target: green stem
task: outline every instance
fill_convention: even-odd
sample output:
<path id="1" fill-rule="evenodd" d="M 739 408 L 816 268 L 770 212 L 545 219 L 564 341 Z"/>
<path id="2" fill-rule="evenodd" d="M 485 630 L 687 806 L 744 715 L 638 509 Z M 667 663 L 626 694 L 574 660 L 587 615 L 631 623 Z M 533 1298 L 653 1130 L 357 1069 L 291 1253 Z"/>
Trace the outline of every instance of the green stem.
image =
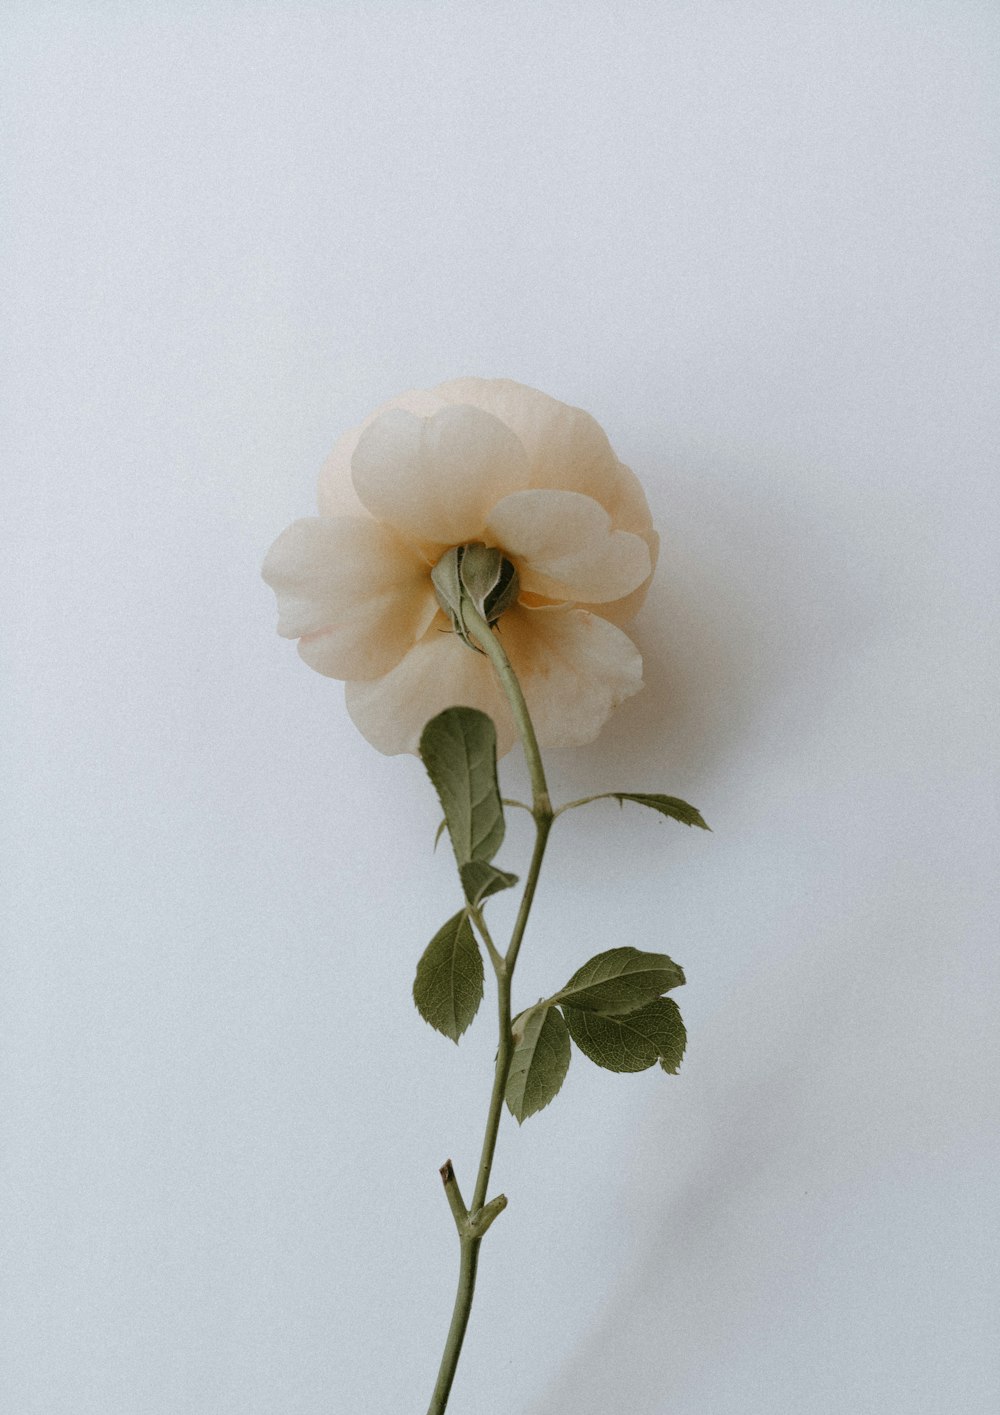
<path id="1" fill-rule="evenodd" d="M 456 1221 L 460 1248 L 459 1278 L 453 1312 L 436 1383 L 427 1415 L 442 1415 L 446 1408 L 469 1320 L 474 1294 L 479 1251 L 484 1233 L 476 1230 L 476 1222 L 485 1204 L 513 1049 L 511 1030 L 510 971 L 502 958 L 497 966 L 499 1043 L 495 1066 L 494 1079 L 475 1189 L 470 1208 L 463 1219 L 464 1208 L 450 1162 L 441 1170 L 447 1197 Z"/>
<path id="2" fill-rule="evenodd" d="M 566 803 L 555 809 L 554 814 L 556 816 L 560 815 L 569 810 L 588 804 L 592 803 L 598 800 L 612 797 L 615 793 L 601 793 L 599 794 L 577 799 Z"/>
<path id="3" fill-rule="evenodd" d="M 460 1237 L 460 1260 L 458 1286 L 454 1309 L 437 1380 L 428 1410 L 428 1415 L 442 1415 L 446 1408 L 464 1338 L 473 1299 L 481 1238 Z"/>
<path id="4" fill-rule="evenodd" d="M 468 600 L 463 600 L 464 623 L 469 633 L 490 659 L 507 697 L 524 749 L 532 787 L 533 811 L 537 821 L 540 813 L 551 817 L 552 809 L 536 735 L 520 685 L 498 635 L 492 631 L 485 620 Z"/>
<path id="5" fill-rule="evenodd" d="M 499 1041 L 495 1067 L 494 1080 L 480 1160 L 471 1206 L 471 1212 L 475 1217 L 485 1204 L 497 1137 L 501 1118 L 513 1048 L 511 1029 L 511 977 L 509 969 L 502 965 L 497 970 L 498 998 L 498 1023 Z"/>
<path id="6" fill-rule="evenodd" d="M 535 813 L 536 835 L 534 848 L 518 913 L 505 961 L 508 972 L 512 975 L 517 959 L 533 900 L 549 835 L 554 818 L 550 806 L 544 814 Z"/>
<path id="7" fill-rule="evenodd" d="M 537 740 L 519 682 L 498 638 L 468 600 L 462 602 L 467 629 L 490 658 L 508 700 L 523 744 L 531 781 L 536 838 L 522 897 L 507 953 L 503 957 L 493 946 L 478 910 L 476 920 L 484 936 L 496 972 L 499 1034 L 494 1080 L 472 1204 L 463 1220 L 464 1206 L 450 1162 L 441 1171 L 456 1224 L 460 1247 L 459 1278 L 452 1318 L 428 1415 L 444 1415 L 472 1309 L 480 1247 L 485 1228 L 507 1202 L 500 1195 L 487 1206 L 486 1199 L 513 1052 L 511 1025 L 511 982 L 534 897 L 548 838 L 554 817 Z"/>
<path id="8" fill-rule="evenodd" d="M 485 920 L 481 906 L 470 906 L 468 912 L 482 939 L 495 970 L 499 967 L 503 959 L 493 940 Z"/>

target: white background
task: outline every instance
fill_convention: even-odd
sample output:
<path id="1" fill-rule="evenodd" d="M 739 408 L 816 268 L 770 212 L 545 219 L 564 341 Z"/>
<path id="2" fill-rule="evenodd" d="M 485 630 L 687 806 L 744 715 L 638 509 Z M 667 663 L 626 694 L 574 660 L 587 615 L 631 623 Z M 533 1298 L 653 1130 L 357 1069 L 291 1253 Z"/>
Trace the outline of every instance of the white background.
<path id="1" fill-rule="evenodd" d="M 339 686 L 310 673 L 274 631 L 274 600 L 257 575 L 265 548 L 289 520 L 312 511 L 315 474 L 336 436 L 393 393 L 465 374 L 514 377 L 592 410 L 646 486 L 666 550 L 638 627 L 648 683 L 593 747 L 549 760 L 559 798 L 611 787 L 673 791 L 703 808 L 713 835 L 601 806 L 559 822 L 518 980 L 524 1006 L 598 949 L 625 942 L 666 949 L 685 965 L 689 1056 L 679 1077 L 608 1075 L 578 1056 L 552 1109 L 501 1134 L 495 1180 L 511 1204 L 484 1244 L 478 1300 L 451 1407 L 460 1415 L 990 1415 L 999 1408 L 996 1085 L 994 633 L 996 596 L 998 9 L 984 3 L 338 4 L 29 3 L 4 5 L 2 144 L 7 175 L 4 547 L 0 562 L 6 688 L 2 1020 L 2 1400 L 5 1415 L 420 1415 L 429 1395 L 453 1296 L 457 1246 L 436 1169 L 449 1153 L 470 1189 L 495 1047 L 489 1005 L 458 1051 L 419 1021 L 408 996 L 416 957 L 457 901 L 447 851 L 431 854 L 436 805 L 416 759 L 378 757 L 347 721 Z M 527 836 L 516 822 L 499 862 L 523 870 Z M 515 755 L 503 769 L 508 791 L 527 789 Z"/>

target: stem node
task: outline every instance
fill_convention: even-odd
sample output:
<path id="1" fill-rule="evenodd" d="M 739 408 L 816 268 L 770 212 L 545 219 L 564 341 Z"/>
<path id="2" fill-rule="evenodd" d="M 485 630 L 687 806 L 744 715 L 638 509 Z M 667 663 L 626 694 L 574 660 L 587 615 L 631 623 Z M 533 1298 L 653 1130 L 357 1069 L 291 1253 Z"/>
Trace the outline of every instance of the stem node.
<path id="1" fill-rule="evenodd" d="M 539 794 L 531 811 L 537 824 L 551 825 L 556 813 L 547 792 Z"/>

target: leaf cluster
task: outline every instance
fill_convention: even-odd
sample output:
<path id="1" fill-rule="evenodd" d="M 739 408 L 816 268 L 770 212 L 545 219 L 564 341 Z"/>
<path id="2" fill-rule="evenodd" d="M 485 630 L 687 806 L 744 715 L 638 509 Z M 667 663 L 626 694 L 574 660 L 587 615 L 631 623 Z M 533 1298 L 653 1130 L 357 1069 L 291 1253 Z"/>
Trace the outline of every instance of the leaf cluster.
<path id="1" fill-rule="evenodd" d="M 515 1049 L 506 1092 L 506 1104 L 519 1123 L 547 1105 L 560 1090 L 571 1060 L 571 1041 L 594 1063 L 613 1072 L 639 1072 L 658 1064 L 671 1075 L 677 1072 L 685 1049 L 686 1031 L 675 1001 L 663 995 L 685 982 L 682 969 L 665 954 L 645 952 L 628 946 L 604 951 L 586 962 L 557 993 L 518 1016 L 513 1025 Z"/>
<path id="2" fill-rule="evenodd" d="M 581 967 L 559 991 L 518 1015 L 512 1025 L 513 1054 L 506 1091 L 506 1104 L 519 1123 L 547 1105 L 559 1091 L 569 1067 L 572 1043 L 596 1065 L 616 1073 L 639 1072 L 658 1064 L 665 1072 L 676 1075 L 685 1049 L 686 1031 L 675 1001 L 666 995 L 685 981 L 682 969 L 669 956 L 625 946 L 600 952 Z M 497 775 L 495 727 L 489 716 L 470 707 L 453 707 L 429 721 L 421 737 L 420 753 L 445 813 L 440 830 L 448 830 L 466 903 L 435 935 L 418 963 L 413 992 L 418 1011 L 431 1026 L 457 1042 L 474 1018 L 483 995 L 484 968 L 472 921 L 484 928 L 480 907 L 493 895 L 516 884 L 518 878 L 491 863 L 504 840 L 505 822 Z M 563 810 L 605 799 L 638 803 L 686 825 L 709 829 L 698 811 L 678 798 L 649 793 L 611 792 L 569 803 Z"/>

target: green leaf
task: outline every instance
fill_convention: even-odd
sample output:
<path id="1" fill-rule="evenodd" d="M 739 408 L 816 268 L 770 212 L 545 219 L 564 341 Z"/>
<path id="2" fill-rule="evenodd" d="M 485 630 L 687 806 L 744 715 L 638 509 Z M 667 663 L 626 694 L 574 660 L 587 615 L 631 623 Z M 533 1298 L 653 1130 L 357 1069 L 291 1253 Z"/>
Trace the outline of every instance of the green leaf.
<path id="1" fill-rule="evenodd" d="M 436 829 L 433 846 L 433 851 L 435 851 L 442 835 L 447 825 L 447 821 L 443 818 Z"/>
<path id="2" fill-rule="evenodd" d="M 676 1075 L 685 1047 L 686 1033 L 677 1004 L 671 998 L 660 998 L 640 1009 L 624 1016 L 609 1017 L 564 1005 L 563 1013 L 572 1041 L 596 1064 L 611 1071 L 622 1073 L 646 1070 L 659 1060 L 664 1070 Z"/>
<path id="3" fill-rule="evenodd" d="M 666 955 L 644 952 L 628 946 L 610 950 L 597 955 L 580 968 L 551 1000 L 609 1016 L 627 1014 L 643 1007 L 671 989 L 684 983 L 683 970 Z"/>
<path id="4" fill-rule="evenodd" d="M 649 807 L 662 815 L 678 821 L 690 827 L 698 827 L 705 830 L 711 830 L 698 810 L 679 798 L 658 794 L 616 792 L 611 794 L 620 802 L 629 801 Z"/>
<path id="5" fill-rule="evenodd" d="M 664 1028 L 664 1039 L 661 1047 L 660 1066 L 668 1074 L 677 1075 L 686 1047 L 687 1035 L 685 1025 L 676 1004 L 672 999 L 666 998 L 662 999 L 664 1005 L 670 1007 L 676 1015 L 670 1044 L 666 1045 L 666 1028 Z"/>
<path id="6" fill-rule="evenodd" d="M 506 1089 L 506 1104 L 518 1123 L 548 1105 L 560 1089 L 570 1063 L 570 1041 L 564 1020 L 556 1008 L 546 1004 L 530 1009 L 514 1021 L 515 1048 Z"/>
<path id="7" fill-rule="evenodd" d="M 470 860 L 491 860 L 503 842 L 505 826 L 497 779 L 495 726 L 486 714 L 468 707 L 452 707 L 434 717 L 424 728 L 420 742 L 420 755 L 440 799 L 459 867 Z"/>
<path id="8" fill-rule="evenodd" d="M 514 886 L 518 881 L 518 876 L 505 872 L 482 860 L 473 860 L 461 865 L 459 871 L 466 897 L 471 905 L 478 906 L 483 900 L 500 891 Z"/>
<path id="9" fill-rule="evenodd" d="M 621 803 L 629 801 L 649 807 L 662 815 L 678 821 L 690 827 L 695 826 L 705 830 L 711 830 L 698 810 L 679 798 L 658 794 L 623 792 L 611 792 L 588 798 L 588 802 L 603 799 L 616 799 Z"/>
<path id="10" fill-rule="evenodd" d="M 484 964 L 465 910 L 447 921 L 430 942 L 418 964 L 413 989 L 414 1001 L 422 1017 L 433 1027 L 456 1042 L 473 1020 L 483 995 Z"/>

